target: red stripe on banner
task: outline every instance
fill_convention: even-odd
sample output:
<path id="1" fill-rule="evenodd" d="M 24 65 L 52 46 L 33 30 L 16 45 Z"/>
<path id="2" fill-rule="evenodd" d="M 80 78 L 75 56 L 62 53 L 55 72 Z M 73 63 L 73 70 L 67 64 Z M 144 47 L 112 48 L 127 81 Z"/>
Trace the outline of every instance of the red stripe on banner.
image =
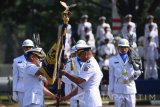
<path id="1" fill-rule="evenodd" d="M 112 30 L 120 30 L 121 28 L 122 27 L 114 26 L 113 25 Z"/>
<path id="2" fill-rule="evenodd" d="M 117 18 L 115 18 L 111 20 L 113 21 L 111 22 L 121 22 L 121 19 Z"/>

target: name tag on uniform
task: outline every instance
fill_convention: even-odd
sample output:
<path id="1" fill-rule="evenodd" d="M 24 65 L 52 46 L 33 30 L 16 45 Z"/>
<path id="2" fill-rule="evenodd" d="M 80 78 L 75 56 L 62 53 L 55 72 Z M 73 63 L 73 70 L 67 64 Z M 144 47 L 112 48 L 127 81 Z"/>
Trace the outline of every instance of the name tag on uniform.
<path id="1" fill-rule="evenodd" d="M 116 64 L 120 62 L 114 62 Z"/>

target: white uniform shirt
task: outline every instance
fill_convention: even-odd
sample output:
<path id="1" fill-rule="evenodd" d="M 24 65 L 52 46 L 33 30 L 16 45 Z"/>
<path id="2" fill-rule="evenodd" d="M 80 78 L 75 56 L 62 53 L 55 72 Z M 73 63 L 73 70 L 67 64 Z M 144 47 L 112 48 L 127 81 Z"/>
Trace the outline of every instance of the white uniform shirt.
<path id="1" fill-rule="evenodd" d="M 72 75 L 79 76 L 81 69 L 81 68 L 83 64 L 83 62 L 82 62 L 76 57 L 74 57 L 73 60 L 75 68 L 75 70 L 71 70 L 71 63 L 70 65 L 71 61 L 67 61 L 69 62 L 66 64 L 66 71 Z M 62 76 L 62 81 L 66 84 L 71 85 L 71 84 L 75 86 L 76 88 L 77 85 L 65 76 Z M 78 93 L 81 93 L 82 91 L 81 87 L 78 86 Z M 70 89 L 70 91 L 71 91 L 71 90 Z"/>
<path id="2" fill-rule="evenodd" d="M 113 43 L 114 38 L 111 32 L 106 32 L 108 33 L 104 33 L 104 34 L 100 39 L 100 44 L 103 43 L 106 38 L 108 38 L 110 43 Z"/>
<path id="3" fill-rule="evenodd" d="M 84 28 L 87 27 L 89 28 L 89 31 L 92 31 L 92 24 L 89 22 L 83 22 L 85 23 L 80 23 L 78 26 L 77 34 L 80 36 L 81 39 L 81 37 L 84 33 Z"/>
<path id="4" fill-rule="evenodd" d="M 130 37 L 128 36 L 132 36 L 133 42 L 137 43 L 135 42 L 137 42 L 137 38 L 136 40 L 137 37 L 136 33 L 132 31 L 128 32 L 123 35 L 122 34 L 123 38 L 124 38 L 128 40 L 129 40 Z"/>
<path id="5" fill-rule="evenodd" d="M 152 22 L 153 23 L 149 23 L 145 24 L 144 34 L 147 34 L 145 33 L 149 32 L 149 25 L 151 24 L 153 26 L 153 30 L 156 34 L 157 36 L 158 34 L 158 27 L 156 23 Z"/>
<path id="6" fill-rule="evenodd" d="M 145 33 L 145 41 L 144 42 L 146 45 L 147 41 L 147 37 L 150 36 L 152 37 L 152 42 L 156 43 L 157 47 L 159 47 L 159 39 L 157 34 L 153 29 L 151 32 L 149 31 Z"/>
<path id="7" fill-rule="evenodd" d="M 109 61 L 109 90 L 116 94 L 134 94 L 138 91 L 136 91 L 136 88 L 135 83 L 133 78 L 132 80 L 133 74 L 134 76 L 134 71 L 133 66 L 128 62 L 128 58 L 124 64 L 124 62 L 119 54 L 118 55 L 110 58 Z M 125 75 L 122 74 L 122 70 L 126 70 L 127 72 L 127 74 Z M 125 80 L 129 80 L 129 83 L 128 84 L 124 84 L 123 81 Z"/>
<path id="8" fill-rule="evenodd" d="M 105 32 L 104 29 L 106 27 L 108 27 L 110 30 L 111 31 L 110 25 L 108 23 L 104 23 L 102 24 L 97 26 L 96 35 L 96 39 L 101 39 L 101 36 L 102 38 Z"/>
<path id="9" fill-rule="evenodd" d="M 110 43 L 106 44 L 105 44 L 99 47 L 98 49 L 98 53 L 100 56 L 104 56 L 102 55 L 107 54 L 109 57 L 116 54 L 116 50 L 114 45 Z"/>
<path id="10" fill-rule="evenodd" d="M 94 35 L 93 35 L 92 31 L 88 31 L 87 33 L 83 32 L 81 38 L 82 40 L 86 41 L 86 35 L 90 36 L 89 37 L 89 41 L 95 41 Z"/>
<path id="11" fill-rule="evenodd" d="M 35 73 L 38 71 L 39 67 L 36 66 L 36 65 L 29 62 L 28 63 L 26 67 L 26 70 L 24 76 L 25 91 L 24 95 L 23 104 L 25 106 L 32 104 L 42 105 L 40 106 L 44 105 L 44 94 L 43 89 L 44 85 L 42 81 L 43 80 L 39 80 L 38 77 L 35 77 Z"/>
<path id="12" fill-rule="evenodd" d="M 102 78 L 103 76 L 103 75 L 97 62 L 94 57 L 92 57 L 87 61 L 86 61 L 84 65 L 82 67 L 82 71 L 80 73 L 79 77 L 80 77 L 86 80 L 86 82 L 82 83 L 82 85 L 84 92 L 84 97 L 83 101 L 85 101 L 81 104 L 79 104 L 83 107 L 97 107 L 102 106 L 102 102 L 99 90 L 99 86 Z"/>
<path id="13" fill-rule="evenodd" d="M 127 22 L 123 23 L 123 24 L 121 32 L 123 36 L 125 34 L 127 33 L 127 26 L 129 25 L 133 26 L 131 27 L 131 31 L 132 31 L 136 33 L 136 24 L 133 22 Z"/>
<path id="14" fill-rule="evenodd" d="M 24 88 L 23 77 L 24 74 L 22 73 L 24 73 L 27 62 L 25 57 L 23 54 L 22 56 L 15 58 L 13 64 L 13 91 L 24 92 Z"/>
<path id="15" fill-rule="evenodd" d="M 95 43 L 95 39 L 93 33 L 91 31 L 87 33 L 88 34 L 85 34 L 89 36 L 89 40 L 88 41 L 85 39 L 84 39 L 88 45 L 93 49 L 91 50 L 95 50 L 96 48 Z"/>
<path id="16" fill-rule="evenodd" d="M 106 59 L 99 62 L 99 64 L 101 69 L 104 67 L 109 67 L 109 59 Z"/>
<path id="17" fill-rule="evenodd" d="M 144 58 L 145 54 L 144 50 L 144 46 L 138 46 L 137 49 L 138 49 L 138 53 L 141 58 Z"/>
<path id="18" fill-rule="evenodd" d="M 76 70 L 71 70 L 71 60 L 68 61 L 66 65 L 66 71 L 72 75 L 74 75 L 78 76 L 80 73 L 80 69 L 81 71 L 80 66 L 82 63 L 83 62 L 79 62 L 77 58 L 78 57 L 73 57 L 72 59 L 74 63 L 75 69 Z M 66 84 L 74 84 L 74 82 L 73 82 L 66 77 L 67 76 L 62 76 L 62 81 Z M 81 64 L 80 65 L 80 63 L 81 63 Z"/>
<path id="19" fill-rule="evenodd" d="M 154 42 L 150 42 L 150 43 L 145 45 L 144 49 L 145 53 L 144 59 L 149 60 L 154 60 L 158 59 L 159 55 L 158 57 L 158 52 L 156 44 Z"/>
<path id="20" fill-rule="evenodd" d="M 65 53 L 67 56 L 68 57 L 69 57 L 71 48 L 71 43 L 72 43 L 71 39 L 72 33 L 72 28 L 70 24 L 68 24 L 67 29 L 66 35 L 65 46 Z M 60 35 L 61 34 L 62 26 L 61 24 L 58 28 L 58 35 Z"/>

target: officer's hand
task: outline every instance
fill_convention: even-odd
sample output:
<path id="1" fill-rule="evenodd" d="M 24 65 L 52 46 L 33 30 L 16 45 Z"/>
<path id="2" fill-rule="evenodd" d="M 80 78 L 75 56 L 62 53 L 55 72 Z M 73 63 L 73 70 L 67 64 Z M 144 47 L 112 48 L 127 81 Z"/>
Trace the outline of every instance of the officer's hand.
<path id="1" fill-rule="evenodd" d="M 134 76 L 140 76 L 142 73 L 142 71 L 138 70 L 134 72 Z"/>
<path id="2" fill-rule="evenodd" d="M 54 100 L 58 99 L 58 96 L 57 95 L 53 95 L 52 98 Z"/>
<path id="3" fill-rule="evenodd" d="M 70 96 L 68 95 L 66 96 L 61 97 L 61 100 L 64 101 L 71 99 L 70 98 Z"/>
<path id="4" fill-rule="evenodd" d="M 65 69 L 63 69 L 59 71 L 60 75 L 65 75 L 67 73 Z"/>
<path id="5" fill-rule="evenodd" d="M 133 77 L 134 80 L 138 79 L 138 77 L 144 72 L 140 70 L 138 70 L 134 72 L 134 79 Z"/>
<path id="6" fill-rule="evenodd" d="M 49 86 L 48 85 L 48 81 L 45 81 L 43 82 L 45 87 Z"/>
<path id="7" fill-rule="evenodd" d="M 38 79 L 40 80 L 38 81 L 43 81 L 45 87 L 49 86 L 48 85 L 48 82 L 46 78 L 44 77 L 45 76 L 39 75 Z"/>
<path id="8" fill-rule="evenodd" d="M 18 96 L 17 92 L 14 91 L 12 97 L 13 101 L 17 102 L 18 100 Z"/>

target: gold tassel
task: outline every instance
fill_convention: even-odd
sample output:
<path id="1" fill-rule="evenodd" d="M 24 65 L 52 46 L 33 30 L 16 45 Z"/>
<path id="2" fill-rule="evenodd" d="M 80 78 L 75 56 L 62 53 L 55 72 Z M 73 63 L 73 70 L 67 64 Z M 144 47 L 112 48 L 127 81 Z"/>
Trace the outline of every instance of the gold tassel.
<path id="1" fill-rule="evenodd" d="M 70 66 L 72 71 L 75 70 L 75 65 L 73 59 L 71 57 L 71 64 L 70 62 L 71 65 Z"/>

